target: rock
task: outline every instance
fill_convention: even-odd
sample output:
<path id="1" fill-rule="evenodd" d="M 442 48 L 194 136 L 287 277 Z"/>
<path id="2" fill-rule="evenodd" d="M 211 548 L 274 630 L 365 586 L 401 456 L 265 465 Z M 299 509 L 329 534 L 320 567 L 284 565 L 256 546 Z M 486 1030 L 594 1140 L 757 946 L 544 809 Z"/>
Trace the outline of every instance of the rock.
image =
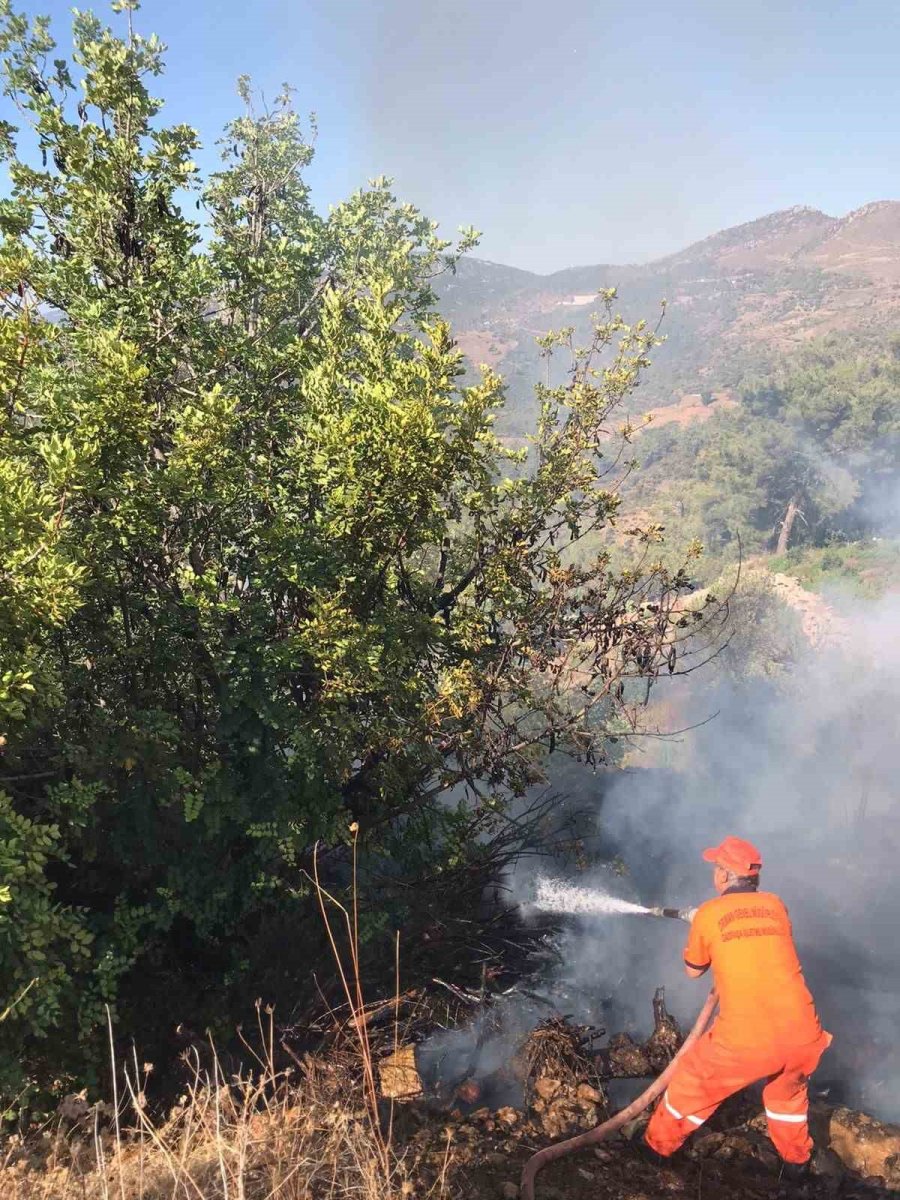
<path id="1" fill-rule="evenodd" d="M 596 1159 L 602 1163 L 609 1163 L 614 1157 L 611 1151 L 603 1148 L 595 1148 L 593 1152 Z"/>
<path id="2" fill-rule="evenodd" d="M 714 1155 L 723 1145 L 725 1138 L 724 1134 L 712 1132 L 695 1137 L 687 1144 L 695 1157 L 704 1158 Z"/>
<path id="3" fill-rule="evenodd" d="M 421 1096 L 423 1091 L 421 1080 L 416 1067 L 415 1058 L 415 1049 L 412 1044 L 400 1047 L 393 1053 L 380 1060 L 378 1067 L 382 1096 L 389 1099 L 405 1099 Z"/>
<path id="4" fill-rule="evenodd" d="M 518 1123 L 520 1116 L 517 1110 L 509 1106 L 497 1110 L 495 1115 L 498 1122 L 505 1127 L 510 1128 Z"/>
<path id="5" fill-rule="evenodd" d="M 508 1156 L 498 1151 L 489 1151 L 483 1155 L 482 1161 L 486 1166 L 497 1167 L 505 1167 L 508 1163 Z"/>
<path id="6" fill-rule="evenodd" d="M 591 1101 L 577 1099 L 575 1089 L 571 1091 L 562 1088 L 551 1102 L 535 1102 L 531 1110 L 537 1114 L 543 1131 L 548 1138 L 555 1139 L 580 1130 L 587 1130 L 597 1125 L 604 1110 Z"/>
<path id="7" fill-rule="evenodd" d="M 517 1200 L 519 1193 L 519 1186 L 515 1183 L 511 1181 L 505 1181 L 500 1184 L 498 1191 L 502 1200 Z"/>
<path id="8" fill-rule="evenodd" d="M 900 1126 L 885 1124 L 865 1114 L 842 1107 L 832 1111 L 828 1125 L 828 1134 L 830 1147 L 846 1167 L 864 1176 L 881 1176 L 890 1184 L 900 1184 Z"/>
<path id="9" fill-rule="evenodd" d="M 576 1096 L 580 1101 L 598 1105 L 602 1104 L 605 1098 L 601 1092 L 595 1087 L 587 1083 L 580 1083 L 576 1090 Z"/>
<path id="10" fill-rule="evenodd" d="M 755 1156 L 755 1146 L 749 1139 L 738 1134 L 729 1133 L 725 1136 L 717 1149 L 713 1152 L 713 1156 L 718 1160 L 728 1161 L 737 1158 L 750 1158 Z"/>
<path id="11" fill-rule="evenodd" d="M 551 1100 L 558 1092 L 562 1086 L 559 1080 L 542 1076 L 536 1079 L 533 1086 L 536 1094 L 543 1100 Z"/>

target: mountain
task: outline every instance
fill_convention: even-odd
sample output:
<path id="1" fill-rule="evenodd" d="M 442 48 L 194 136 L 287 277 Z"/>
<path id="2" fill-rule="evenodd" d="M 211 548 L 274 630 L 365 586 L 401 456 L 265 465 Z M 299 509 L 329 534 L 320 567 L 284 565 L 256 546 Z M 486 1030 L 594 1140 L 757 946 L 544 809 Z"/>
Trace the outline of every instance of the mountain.
<path id="1" fill-rule="evenodd" d="M 654 354 L 654 364 L 634 401 L 636 411 L 679 403 L 686 394 L 727 393 L 749 375 L 766 370 L 777 356 L 818 335 L 847 333 L 864 340 L 879 340 L 900 326 L 900 201 L 880 201 L 837 218 L 801 205 L 715 234 L 674 254 L 646 264 L 578 266 L 543 276 L 478 259 L 467 259 L 440 286 L 442 311 L 451 319 L 459 344 L 473 364 L 483 362 L 500 370 L 508 382 L 510 399 L 504 432 L 521 433 L 535 412 L 531 391 L 540 364 L 533 339 L 555 327 L 575 325 L 577 341 L 586 339 L 599 288 L 618 287 L 618 309 L 629 320 L 657 318 L 662 300 L 667 302 L 662 331 L 668 340 Z"/>

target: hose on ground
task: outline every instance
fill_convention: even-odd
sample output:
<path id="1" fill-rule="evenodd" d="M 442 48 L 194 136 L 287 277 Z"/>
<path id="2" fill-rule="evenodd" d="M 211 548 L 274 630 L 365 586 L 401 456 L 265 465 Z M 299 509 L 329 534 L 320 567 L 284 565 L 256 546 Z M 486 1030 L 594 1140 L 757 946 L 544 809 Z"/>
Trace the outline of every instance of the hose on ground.
<path id="1" fill-rule="evenodd" d="M 679 1059 L 704 1033 L 711 1019 L 717 1000 L 716 991 L 712 989 L 691 1030 L 678 1052 L 665 1069 L 644 1092 L 623 1109 L 607 1121 L 586 1132 L 549 1146 L 531 1156 L 524 1166 L 521 1179 L 521 1200 L 534 1200 L 535 1179 L 538 1172 L 550 1162 L 588 1146 L 593 1146 L 608 1138 L 649 1106 L 666 1088 L 673 1074 Z"/>

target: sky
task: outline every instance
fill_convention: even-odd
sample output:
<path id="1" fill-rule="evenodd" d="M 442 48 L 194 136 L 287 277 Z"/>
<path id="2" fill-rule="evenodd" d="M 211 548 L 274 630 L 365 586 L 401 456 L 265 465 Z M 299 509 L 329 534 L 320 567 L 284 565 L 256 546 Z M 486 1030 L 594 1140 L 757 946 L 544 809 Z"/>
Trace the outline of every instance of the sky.
<path id="1" fill-rule="evenodd" d="M 297 108 L 318 116 L 317 158 L 309 173 L 316 202 L 324 210 L 378 174 L 393 177 L 397 194 L 439 221 L 446 236 L 471 223 L 484 233 L 479 256 L 543 273 L 578 264 L 647 261 L 729 226 L 796 204 L 808 204 L 839 216 L 871 200 L 900 198 L 900 5 L 891 0 L 645 0 L 640 6 L 592 0 L 252 0 L 146 0 L 135 22 L 143 32 L 157 32 L 169 46 L 167 75 L 157 85 L 171 119 L 196 125 L 207 144 L 200 166 L 213 166 L 215 141 L 224 122 L 238 111 L 235 78 L 246 72 L 264 94 L 273 95 L 284 81 L 295 86 Z M 62 47 L 68 42 L 67 4 L 57 0 L 18 0 L 17 9 L 54 15 Z"/>

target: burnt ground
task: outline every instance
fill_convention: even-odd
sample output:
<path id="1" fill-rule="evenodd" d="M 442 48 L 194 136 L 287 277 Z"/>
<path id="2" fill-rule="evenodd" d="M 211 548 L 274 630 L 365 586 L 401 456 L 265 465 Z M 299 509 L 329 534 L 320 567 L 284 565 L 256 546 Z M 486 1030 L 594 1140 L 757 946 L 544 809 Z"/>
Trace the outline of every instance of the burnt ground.
<path id="1" fill-rule="evenodd" d="M 814 1176 L 801 1184 L 781 1179 L 778 1159 L 757 1120 L 731 1127 L 734 1111 L 717 1118 L 663 1169 L 647 1162 L 639 1151 L 643 1121 L 631 1131 L 632 1137 L 620 1135 L 596 1148 L 583 1150 L 548 1165 L 537 1177 L 535 1200 L 655 1200 L 662 1197 L 684 1197 L 693 1200 L 809 1200 L 817 1197 L 868 1200 L 898 1195 L 880 1178 L 867 1178 L 846 1169 L 834 1176 Z M 492 1114 L 476 1113 L 464 1118 L 451 1113 L 444 1118 L 411 1108 L 397 1120 L 397 1140 L 424 1157 L 415 1192 L 429 1188 L 445 1169 L 449 1195 L 460 1200 L 516 1200 L 521 1171 L 529 1156 L 549 1143 L 527 1116 L 508 1109 Z"/>
<path id="2" fill-rule="evenodd" d="M 634 1093 L 643 1090 L 677 1051 L 683 1036 L 666 1010 L 661 990 L 654 999 L 655 1031 L 643 1045 L 620 1033 L 598 1052 L 595 1031 L 560 1017 L 547 1018 L 532 1029 L 491 1077 L 457 1076 L 436 1085 L 417 1070 L 415 1048 L 411 1044 L 379 1060 L 382 1093 L 397 1099 L 383 1099 L 385 1117 L 391 1122 L 394 1147 L 409 1161 L 412 1195 L 430 1194 L 443 1179 L 448 1196 L 462 1200 L 517 1200 L 522 1168 L 532 1154 L 550 1144 L 595 1127 L 622 1107 L 622 1083 Z M 649 1109 L 607 1142 L 574 1153 L 546 1166 L 537 1179 L 536 1200 L 652 1200 L 657 1197 L 689 1197 L 693 1200 L 768 1200 L 817 1197 L 872 1198 L 900 1193 L 900 1127 L 888 1126 L 853 1110 L 814 1104 L 809 1115 L 819 1171 L 801 1184 L 781 1177 L 781 1163 L 767 1135 L 759 1087 L 730 1098 L 664 1169 L 646 1160 L 640 1150 Z M 518 1083 L 518 1094 L 511 1096 L 510 1081 Z"/>
<path id="3" fill-rule="evenodd" d="M 366 1051 L 375 1070 L 383 1130 L 391 1129 L 391 1145 L 407 1171 L 402 1196 L 459 1200 L 517 1200 L 522 1168 L 533 1152 L 604 1122 L 662 1071 L 681 1045 L 684 1034 L 666 1010 L 663 988 L 653 998 L 654 1033 L 642 1044 L 623 1032 L 608 1037 L 605 1029 L 576 1023 L 541 995 L 541 954 L 553 941 L 553 926 L 523 932 L 508 913 L 501 913 L 500 932 L 475 981 L 459 968 L 471 957 L 462 946 L 451 957 L 440 944 L 438 959 L 413 974 L 430 982 L 358 1010 L 330 1009 L 307 1024 L 281 1031 L 280 1045 L 303 1074 L 308 1056 L 333 1070 L 345 1097 L 360 1094 L 359 1026 L 365 1026 Z M 816 1144 L 829 1152 L 833 1174 L 815 1176 L 800 1184 L 781 1178 L 780 1162 L 766 1134 L 760 1094 L 751 1090 L 729 1100 L 664 1169 L 645 1161 L 639 1149 L 648 1112 L 612 1140 L 551 1163 L 538 1175 L 535 1200 L 646 1200 L 669 1196 L 705 1200 L 781 1200 L 835 1197 L 871 1200 L 900 1194 L 900 1127 L 885 1126 L 849 1109 L 815 1106 L 810 1123 Z M 489 932 L 478 924 L 479 946 L 486 946 Z M 526 998 L 542 1002 L 528 1010 Z"/>

